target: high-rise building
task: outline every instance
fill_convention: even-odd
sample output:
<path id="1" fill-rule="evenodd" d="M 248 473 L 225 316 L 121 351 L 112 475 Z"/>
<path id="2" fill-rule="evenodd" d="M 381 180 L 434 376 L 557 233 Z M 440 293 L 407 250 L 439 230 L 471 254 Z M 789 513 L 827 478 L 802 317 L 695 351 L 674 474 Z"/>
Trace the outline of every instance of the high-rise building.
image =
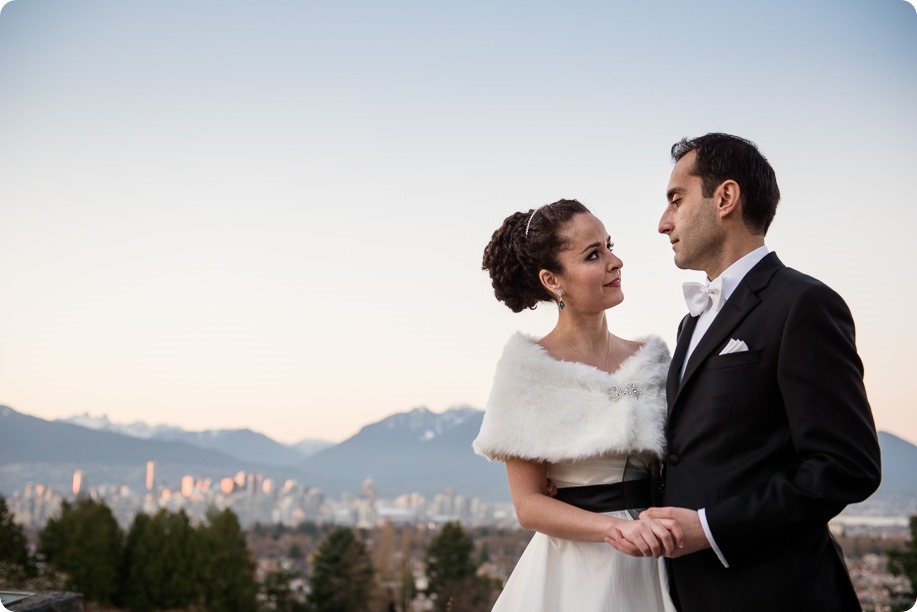
<path id="1" fill-rule="evenodd" d="M 194 476 L 187 475 L 182 478 L 181 491 L 182 495 L 187 498 L 193 494 L 195 485 Z"/>
<path id="2" fill-rule="evenodd" d="M 155 461 L 149 460 L 146 465 L 146 489 L 148 493 L 152 493 L 153 489 L 154 483 Z"/>
<path id="3" fill-rule="evenodd" d="M 79 469 L 75 469 L 72 482 L 72 490 L 74 497 L 80 497 L 81 493 L 85 490 L 84 476 L 84 472 Z"/>
<path id="4" fill-rule="evenodd" d="M 375 486 L 371 478 L 367 478 L 362 485 L 362 492 L 364 497 L 372 504 L 376 503 L 377 495 L 377 491 Z"/>

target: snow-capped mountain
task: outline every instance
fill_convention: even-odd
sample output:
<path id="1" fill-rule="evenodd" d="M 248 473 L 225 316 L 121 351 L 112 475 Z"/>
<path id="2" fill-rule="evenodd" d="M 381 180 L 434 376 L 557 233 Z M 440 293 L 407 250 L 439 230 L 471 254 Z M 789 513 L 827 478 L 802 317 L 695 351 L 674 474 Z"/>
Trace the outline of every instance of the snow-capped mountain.
<path id="1" fill-rule="evenodd" d="M 58 421 L 99 431 L 115 433 L 134 438 L 149 440 L 178 441 L 202 448 L 217 450 L 236 458 L 261 464 L 285 466 L 300 464 L 307 457 L 335 443 L 323 440 L 308 439 L 292 445 L 284 445 L 249 429 L 188 431 L 178 427 L 167 425 L 151 426 L 140 421 L 129 424 L 114 423 L 105 415 L 96 417 L 86 413 Z"/>
<path id="2" fill-rule="evenodd" d="M 470 444 L 479 432 L 484 412 L 468 407 L 457 407 L 438 414 L 424 408 L 418 408 L 391 416 L 362 428 L 358 434 L 309 458 L 304 465 L 314 475 L 334 475 L 334 485 L 347 490 L 357 490 L 364 479 L 371 478 L 382 495 L 415 491 L 428 495 L 438 493 L 448 488 L 488 500 L 507 500 L 508 492 L 503 464 L 488 461 L 474 454 Z"/>
<path id="3" fill-rule="evenodd" d="M 470 421 L 474 421 L 477 429 L 480 425 L 481 411 L 468 407 L 457 407 L 440 414 L 434 413 L 423 407 L 419 407 L 407 412 L 393 415 L 376 424 L 389 431 L 396 430 L 400 428 L 417 435 L 417 439 L 425 442 L 433 439 Z"/>
<path id="4" fill-rule="evenodd" d="M 152 427 L 144 423 L 139 421 L 129 424 L 120 424 L 110 421 L 107 415 L 97 416 L 91 416 L 88 412 L 83 414 L 63 419 L 57 419 L 57 421 L 80 426 L 98 431 L 104 431 L 123 434 L 130 437 L 142 439 L 150 439 L 156 436 L 157 431 L 177 429 L 173 427 L 162 425 Z"/>

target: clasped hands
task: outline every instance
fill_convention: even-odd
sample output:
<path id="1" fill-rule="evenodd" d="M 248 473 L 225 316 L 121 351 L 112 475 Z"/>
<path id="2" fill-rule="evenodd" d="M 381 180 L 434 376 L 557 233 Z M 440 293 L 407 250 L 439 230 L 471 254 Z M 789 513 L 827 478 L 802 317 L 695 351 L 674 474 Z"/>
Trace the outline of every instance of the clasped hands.
<path id="1" fill-rule="evenodd" d="M 668 507 L 654 507 L 643 511 L 639 516 L 639 520 L 617 520 L 603 540 L 622 553 L 637 557 L 663 557 L 675 558 L 710 547 L 699 518 L 697 511 L 682 508 Z"/>
<path id="2" fill-rule="evenodd" d="M 640 513 L 639 520 L 614 519 L 614 523 L 607 532 L 604 541 L 622 553 L 637 557 L 662 557 L 677 558 L 710 547 L 697 511 L 678 507 L 652 507 Z M 549 478 L 546 483 L 546 494 L 553 498 L 557 493 L 557 488 Z"/>

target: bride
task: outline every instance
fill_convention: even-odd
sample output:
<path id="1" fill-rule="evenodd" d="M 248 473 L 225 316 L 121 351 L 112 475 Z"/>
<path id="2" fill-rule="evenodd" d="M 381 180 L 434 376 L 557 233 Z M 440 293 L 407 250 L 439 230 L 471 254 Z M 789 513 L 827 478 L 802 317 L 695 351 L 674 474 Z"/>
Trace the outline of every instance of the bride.
<path id="1" fill-rule="evenodd" d="M 633 342 L 608 333 L 606 310 L 622 302 L 621 260 L 613 253 L 611 240 L 602 223 L 576 200 L 562 200 L 530 211 L 513 213 L 496 231 L 484 251 L 483 268 L 489 272 L 496 297 L 516 313 L 546 301 L 557 303 L 558 317 L 555 327 L 540 340 L 518 333 L 509 340 L 499 362 L 479 435 L 472 444 L 476 454 L 505 463 L 513 502 L 521 527 L 536 531 L 495 604 L 494 610 L 609 610 L 642 612 L 673 609 L 661 556 L 673 551 L 683 536 L 678 526 L 666 521 L 634 520 L 639 511 L 649 506 L 663 451 L 666 408 L 664 389 L 670 353 L 661 338 L 652 336 Z M 605 543 L 607 537 L 638 557 L 624 555 Z M 548 478 L 557 491 L 546 491 Z"/>

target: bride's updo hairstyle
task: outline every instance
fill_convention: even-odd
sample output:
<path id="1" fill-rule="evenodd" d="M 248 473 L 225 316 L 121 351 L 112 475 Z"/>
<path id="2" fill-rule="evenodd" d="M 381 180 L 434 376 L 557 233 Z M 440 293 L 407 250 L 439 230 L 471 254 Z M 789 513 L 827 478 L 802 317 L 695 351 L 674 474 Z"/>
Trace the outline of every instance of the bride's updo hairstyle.
<path id="1" fill-rule="evenodd" d="M 487 270 L 491 278 L 495 296 L 514 312 L 519 312 L 526 308 L 534 309 L 540 301 L 555 301 L 555 297 L 540 282 L 539 273 L 542 268 L 558 274 L 563 273 L 557 254 L 566 246 L 561 235 L 567 223 L 576 215 L 591 212 L 578 201 L 565 199 L 525 212 L 516 212 L 505 219 L 503 223 L 493 234 L 490 242 L 484 250 L 482 269 Z"/>

